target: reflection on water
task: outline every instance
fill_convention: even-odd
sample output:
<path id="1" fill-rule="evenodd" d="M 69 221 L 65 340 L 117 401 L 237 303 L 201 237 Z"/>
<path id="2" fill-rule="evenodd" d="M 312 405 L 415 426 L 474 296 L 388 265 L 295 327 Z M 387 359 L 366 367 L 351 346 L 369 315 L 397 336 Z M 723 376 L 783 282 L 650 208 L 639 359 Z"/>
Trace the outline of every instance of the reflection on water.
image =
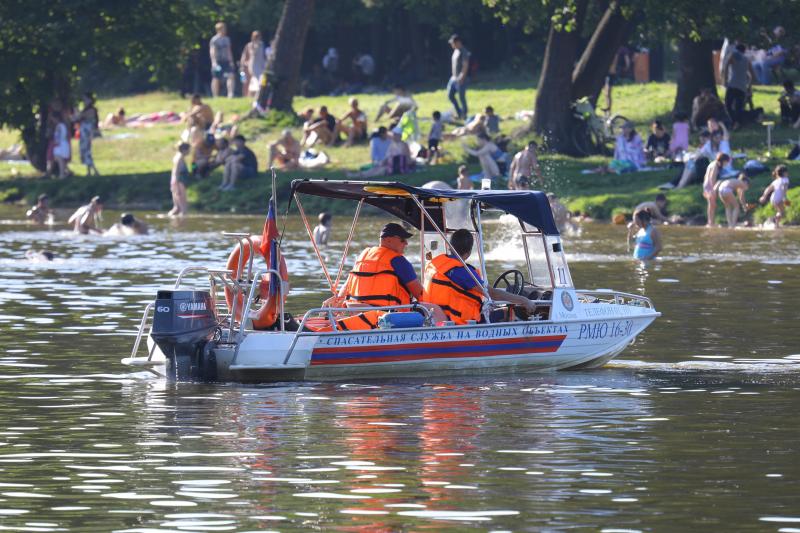
<path id="1" fill-rule="evenodd" d="M 564 242 L 579 287 L 607 287 L 647 295 L 664 314 L 624 355 L 599 371 L 521 375 L 502 378 L 442 379 L 258 386 L 167 384 L 144 373 L 132 373 L 117 362 L 128 353 L 143 305 L 185 265 L 223 263 L 231 246 L 220 230 L 259 232 L 259 217 L 197 217 L 173 226 L 166 220 L 149 218 L 154 234 L 130 239 L 94 238 L 8 223 L 2 225 L 0 308 L 5 346 L 0 361 L 0 528 L 24 531 L 218 531 L 335 529 L 357 531 L 434 530 L 654 530 L 701 528 L 759 530 L 797 527 L 796 484 L 800 472 L 794 454 L 799 433 L 793 418 L 800 385 L 800 333 L 790 326 L 798 296 L 798 233 L 664 228 L 665 257 L 643 270 L 627 258 L 623 228 L 591 224 Z M 294 312 L 318 303 L 330 291 L 298 223 L 292 220 L 284 244 L 294 285 L 288 308 Z M 501 223 L 490 225 L 490 278 L 523 260 L 517 247 L 509 245 Z M 335 274 L 348 224 L 335 220 L 334 244 L 324 252 Z M 351 252 L 370 244 L 380 222 L 367 220 Z M 29 248 L 53 250 L 55 261 L 32 263 L 23 257 Z"/>

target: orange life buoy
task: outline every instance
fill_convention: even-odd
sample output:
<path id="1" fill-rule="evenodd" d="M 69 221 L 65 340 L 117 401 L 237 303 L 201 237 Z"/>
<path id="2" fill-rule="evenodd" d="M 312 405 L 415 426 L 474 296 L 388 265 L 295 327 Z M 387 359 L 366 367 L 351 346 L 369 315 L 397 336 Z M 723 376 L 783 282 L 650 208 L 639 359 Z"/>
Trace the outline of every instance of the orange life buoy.
<path id="1" fill-rule="evenodd" d="M 279 307 L 270 301 L 269 290 L 269 274 L 263 274 L 258 287 L 259 294 L 263 302 L 262 306 L 251 315 L 254 329 L 265 329 L 273 326 L 278 318 Z M 246 271 L 249 262 L 251 250 L 250 246 L 239 243 L 233 249 L 227 261 L 226 268 L 233 272 L 232 277 L 237 280 L 243 275 L 239 268 L 240 255 L 243 255 L 242 261 L 242 270 Z M 254 262 L 265 259 L 260 250 L 262 240 L 260 236 L 252 236 L 251 241 L 257 255 L 254 259 Z M 244 294 L 238 294 L 236 300 L 236 320 L 241 321 L 244 298 Z M 288 270 L 284 259 L 281 254 L 279 265 L 282 281 L 288 281 Z M 226 302 L 230 310 L 233 306 L 234 298 L 233 290 L 226 286 L 224 290 Z M 264 267 L 256 264 L 253 268 L 254 271 Z M 286 294 L 283 292 L 283 300 L 286 301 Z"/>

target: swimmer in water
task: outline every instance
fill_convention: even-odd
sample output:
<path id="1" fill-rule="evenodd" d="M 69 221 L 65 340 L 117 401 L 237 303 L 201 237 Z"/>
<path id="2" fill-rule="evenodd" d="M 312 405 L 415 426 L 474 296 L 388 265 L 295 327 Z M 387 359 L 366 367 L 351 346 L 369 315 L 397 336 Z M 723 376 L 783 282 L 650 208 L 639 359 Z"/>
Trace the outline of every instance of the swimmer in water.
<path id="1" fill-rule="evenodd" d="M 111 226 L 106 232 L 107 235 L 117 235 L 121 236 L 142 235 L 147 234 L 149 230 L 147 224 L 140 220 L 135 218 L 134 214 L 125 213 L 120 216 L 120 221 Z"/>
<path id="2" fill-rule="evenodd" d="M 662 242 L 660 233 L 656 227 L 651 224 L 651 214 L 647 211 L 643 210 L 636 213 L 634 220 L 635 227 L 639 228 L 633 237 L 635 244 L 633 257 L 641 261 L 646 261 L 654 259 L 662 249 Z"/>
<path id="3" fill-rule="evenodd" d="M 68 220 L 68 224 L 73 224 L 74 232 L 82 234 L 103 234 L 102 230 L 98 226 L 100 221 L 103 208 L 102 202 L 99 196 L 94 196 L 90 203 L 79 208 L 72 214 Z"/>
<path id="4" fill-rule="evenodd" d="M 329 240 L 332 217 L 329 213 L 323 212 L 318 215 L 319 224 L 314 228 L 313 233 L 314 242 L 319 246 L 327 245 Z"/>
<path id="5" fill-rule="evenodd" d="M 44 225 L 52 218 L 52 212 L 49 207 L 48 202 L 48 196 L 45 194 L 40 194 L 37 199 L 37 203 L 26 212 L 27 219 L 37 224 Z"/>

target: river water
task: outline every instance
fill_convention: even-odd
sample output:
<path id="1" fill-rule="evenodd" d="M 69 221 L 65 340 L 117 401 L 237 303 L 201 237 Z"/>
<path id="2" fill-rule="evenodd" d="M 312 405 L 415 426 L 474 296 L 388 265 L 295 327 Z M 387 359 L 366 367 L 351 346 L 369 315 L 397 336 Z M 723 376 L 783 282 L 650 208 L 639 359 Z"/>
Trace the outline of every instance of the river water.
<path id="1" fill-rule="evenodd" d="M 796 304 L 800 299 L 800 233 L 792 228 L 776 232 L 664 228 L 664 258 L 644 269 L 627 258 L 623 228 L 590 223 L 564 239 L 574 281 L 579 288 L 611 288 L 648 295 L 663 314 L 620 358 L 599 370 L 474 378 L 262 385 L 169 383 L 118 363 L 128 355 L 144 305 L 184 267 L 193 264 L 222 266 L 231 246 L 221 230 L 260 232 L 260 217 L 193 216 L 179 224 L 150 215 L 152 235 L 128 239 L 76 236 L 59 227 L 39 230 L 18 222 L 20 209 L 0 210 L 0 308 L 3 349 L 0 364 L 0 529 L 19 531 L 302 531 L 315 529 L 350 531 L 531 531 L 572 529 L 612 531 L 677 530 L 800 531 L 799 463 L 800 337 Z M 326 297 L 326 284 L 298 221 L 290 221 L 284 244 L 293 286 L 287 309 L 296 313 Z M 522 252 L 506 238 L 504 224 L 494 223 L 489 232 L 489 274 L 518 266 Z M 338 216 L 327 263 L 334 268 L 348 224 Z M 355 249 L 370 244 L 380 222 L 366 220 L 357 235 Z M 29 248 L 53 250 L 56 260 L 42 263 L 24 257 Z"/>

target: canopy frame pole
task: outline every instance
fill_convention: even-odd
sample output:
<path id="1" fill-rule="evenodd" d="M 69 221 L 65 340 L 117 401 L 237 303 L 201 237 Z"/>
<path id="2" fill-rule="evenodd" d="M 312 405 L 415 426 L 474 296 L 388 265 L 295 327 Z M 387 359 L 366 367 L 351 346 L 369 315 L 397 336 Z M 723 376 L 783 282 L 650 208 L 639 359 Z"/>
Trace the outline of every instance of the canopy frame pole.
<path id="1" fill-rule="evenodd" d="M 492 300 L 487 288 L 486 281 L 483 283 L 478 279 L 461 256 L 455 250 L 447 238 L 446 234 L 439 227 L 416 196 L 412 194 L 410 196 L 420 209 L 421 212 L 443 239 L 445 243 L 445 246 L 450 248 L 454 256 L 459 260 L 478 287 L 480 286 L 484 295 L 490 303 Z M 479 241 L 482 247 L 482 241 L 479 237 Z M 480 230 L 478 233 L 480 238 Z M 483 257 L 481 253 L 481 258 Z"/>
<path id="2" fill-rule="evenodd" d="M 476 231 L 478 239 L 478 250 L 481 267 L 484 277 L 485 291 L 488 295 L 488 283 L 485 259 L 484 250 L 484 242 L 482 232 L 482 225 L 480 211 L 480 203 L 473 199 L 472 202 L 472 210 L 474 214 L 472 218 L 473 225 Z"/>
<path id="3" fill-rule="evenodd" d="M 523 221 L 516 219 L 519 223 L 521 231 L 521 236 L 528 269 L 529 277 L 531 283 L 533 283 L 534 277 L 533 265 L 530 258 L 529 249 L 527 238 L 529 236 L 529 232 L 526 229 Z"/>
<path id="4" fill-rule="evenodd" d="M 315 241 L 303 207 L 297 194 L 295 194 L 294 197 L 296 203 L 303 222 L 314 249 L 319 262 L 322 268 L 331 290 L 334 296 L 337 294 L 334 288 L 333 283 L 324 260 Z"/>
<path id="5" fill-rule="evenodd" d="M 419 234 L 420 242 L 420 262 L 421 266 L 420 271 L 420 282 L 424 287 L 425 281 L 425 272 L 426 268 L 425 253 L 424 234 L 425 236 L 424 215 L 421 209 L 420 214 L 420 236 Z M 446 229 L 446 219 L 445 221 L 445 231 Z"/>
<path id="6" fill-rule="evenodd" d="M 363 198 L 358 201 L 355 213 L 345 245 L 334 286 L 333 285 L 334 294 L 338 294 L 339 283 L 342 275 L 344 266 L 354 234 L 357 222 L 359 218 L 361 209 L 365 200 Z"/>

